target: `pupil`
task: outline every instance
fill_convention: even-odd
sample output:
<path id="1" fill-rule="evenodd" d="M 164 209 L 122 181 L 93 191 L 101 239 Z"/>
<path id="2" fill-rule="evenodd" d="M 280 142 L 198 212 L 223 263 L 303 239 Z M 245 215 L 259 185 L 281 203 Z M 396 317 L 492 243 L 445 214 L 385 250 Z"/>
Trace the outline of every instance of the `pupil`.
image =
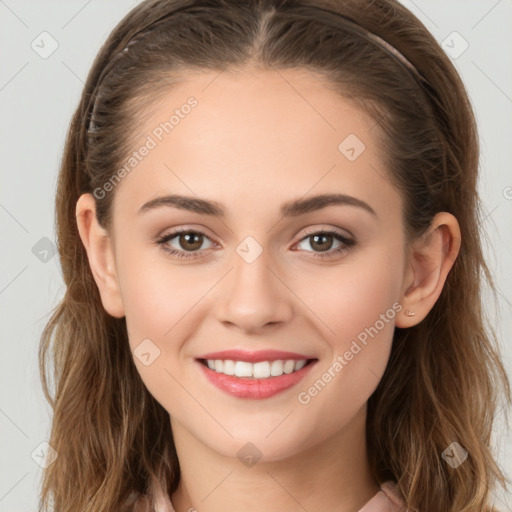
<path id="1" fill-rule="evenodd" d="M 191 249 L 198 249 L 202 244 L 202 238 L 201 240 L 202 235 L 197 233 L 189 233 L 185 234 L 182 234 L 180 238 L 180 243 L 184 241 L 185 243 L 181 245 L 186 248 L 188 243 L 189 244 L 188 248 Z M 194 244 L 194 238 L 196 239 Z"/>
<path id="2" fill-rule="evenodd" d="M 313 240 L 314 240 L 313 244 L 311 244 L 313 248 L 319 239 L 324 239 L 324 244 L 320 243 L 320 245 L 319 249 L 323 250 L 327 250 L 331 248 L 332 244 L 332 235 L 325 234 L 323 235 L 313 235 Z M 325 240 L 326 238 L 330 238 L 330 243 L 327 244 L 327 248 L 325 245 Z"/>

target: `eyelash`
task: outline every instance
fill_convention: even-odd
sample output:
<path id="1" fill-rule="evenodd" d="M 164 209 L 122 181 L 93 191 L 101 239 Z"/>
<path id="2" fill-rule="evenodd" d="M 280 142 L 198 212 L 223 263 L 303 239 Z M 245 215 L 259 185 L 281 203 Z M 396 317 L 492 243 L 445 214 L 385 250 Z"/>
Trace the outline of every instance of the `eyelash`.
<path id="1" fill-rule="evenodd" d="M 163 235 L 156 240 L 156 244 L 160 246 L 167 253 L 173 256 L 190 259 L 201 257 L 200 251 L 180 251 L 170 248 L 167 244 L 169 241 L 184 233 L 189 234 L 197 234 L 202 235 L 207 238 L 210 238 L 203 232 L 190 229 L 182 228 L 171 233 Z M 333 230 L 319 230 L 306 233 L 304 237 L 297 243 L 299 243 L 315 235 L 330 235 L 344 244 L 332 251 L 324 253 L 317 253 L 313 251 L 305 251 L 308 252 L 312 252 L 315 254 L 314 258 L 331 258 L 349 249 L 356 244 L 355 240 L 350 239 L 338 232 Z"/>

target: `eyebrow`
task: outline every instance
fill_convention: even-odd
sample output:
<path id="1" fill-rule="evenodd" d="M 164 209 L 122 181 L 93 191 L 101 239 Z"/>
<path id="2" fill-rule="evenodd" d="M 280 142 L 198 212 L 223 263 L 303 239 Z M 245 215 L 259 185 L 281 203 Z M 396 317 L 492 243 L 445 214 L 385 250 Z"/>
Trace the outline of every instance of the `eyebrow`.
<path id="1" fill-rule="evenodd" d="M 359 207 L 365 210 L 375 216 L 377 215 L 373 208 L 365 202 L 355 197 L 343 194 L 321 194 L 305 199 L 298 199 L 284 203 L 281 207 L 281 216 L 286 217 L 292 217 L 302 215 L 308 213 L 333 205 L 345 205 Z M 138 211 L 139 215 L 145 212 L 162 207 L 173 207 L 201 214 L 225 218 L 226 211 L 221 203 L 214 201 L 202 199 L 193 196 L 175 195 L 160 196 L 145 203 Z"/>

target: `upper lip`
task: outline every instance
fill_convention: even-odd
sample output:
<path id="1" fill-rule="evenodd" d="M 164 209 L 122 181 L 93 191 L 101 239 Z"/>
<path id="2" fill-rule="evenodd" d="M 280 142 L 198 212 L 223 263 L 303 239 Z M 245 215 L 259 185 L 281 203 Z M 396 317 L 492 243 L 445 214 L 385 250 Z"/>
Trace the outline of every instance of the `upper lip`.
<path id="1" fill-rule="evenodd" d="M 274 350 L 272 349 L 256 351 L 250 351 L 239 349 L 234 349 L 208 353 L 197 357 L 197 359 L 224 360 L 231 360 L 251 362 L 255 362 L 281 360 L 301 360 L 316 359 L 306 355 L 290 352 Z"/>

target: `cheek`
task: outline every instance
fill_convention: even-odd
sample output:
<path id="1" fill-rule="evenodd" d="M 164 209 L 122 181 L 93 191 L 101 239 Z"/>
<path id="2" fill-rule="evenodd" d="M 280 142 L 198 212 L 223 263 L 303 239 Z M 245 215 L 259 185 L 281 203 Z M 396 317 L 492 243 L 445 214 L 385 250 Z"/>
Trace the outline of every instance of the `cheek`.
<path id="1" fill-rule="evenodd" d="M 165 372 L 172 353 L 172 359 L 176 359 L 176 352 L 179 352 L 179 345 L 171 342 L 194 315 L 194 305 L 207 290 L 208 280 L 202 281 L 197 272 L 171 265 L 157 249 L 135 244 L 129 246 L 131 250 L 126 250 L 126 244 L 119 240 L 117 264 L 122 300 L 124 305 L 129 342 L 135 364 L 142 378 L 150 390 L 156 379 L 170 380 Z"/>
<path id="2" fill-rule="evenodd" d="M 321 320 L 325 327 L 328 339 L 338 348 L 342 349 L 347 340 L 353 339 L 361 332 L 379 322 L 377 326 L 382 331 L 381 315 L 385 316 L 385 325 L 389 325 L 387 320 L 394 320 L 397 305 L 393 310 L 393 305 L 399 300 L 402 280 L 402 263 L 399 254 L 385 247 L 376 248 L 361 255 L 357 255 L 339 265 L 324 269 L 316 274 L 304 275 L 296 284 L 301 283 L 300 288 L 295 288 L 313 313 Z"/>
<path id="3" fill-rule="evenodd" d="M 366 258 L 362 258 L 353 264 L 330 269 L 329 279 L 320 278 L 315 286 L 305 282 L 302 293 L 307 299 L 307 306 L 320 319 L 317 323 L 324 333 L 326 353 L 314 381 L 308 383 L 309 388 L 302 387 L 303 395 L 298 399 L 302 404 L 316 402 L 316 406 L 328 408 L 334 403 L 341 407 L 338 414 L 349 417 L 366 402 L 377 386 L 386 368 L 392 344 L 395 320 L 402 307 L 399 302 L 402 270 L 400 257 L 395 252 L 377 251 Z M 324 419 L 327 423 L 339 420 L 337 414 Z"/>
<path id="4" fill-rule="evenodd" d="M 123 250 L 123 244 L 120 240 L 119 245 L 119 253 L 123 255 L 117 263 L 121 293 L 126 315 L 126 320 L 130 336 L 130 344 L 137 343 L 137 338 L 146 338 L 164 339 L 178 321 L 192 310 L 194 305 L 207 291 L 211 283 L 211 277 L 205 267 L 198 266 L 180 265 L 167 260 L 163 250 L 153 247 L 147 247 L 140 243 L 131 245 L 129 250 Z"/>
<path id="5" fill-rule="evenodd" d="M 188 397 L 179 383 L 186 372 L 186 368 L 183 364 L 184 354 L 182 349 L 190 335 L 200 321 L 201 299 L 211 287 L 211 276 L 205 271 L 192 270 L 192 267 L 172 267 L 161 262 L 145 260 L 134 253 L 119 266 L 119 276 L 125 312 L 129 343 L 135 365 L 147 389 L 168 410 L 180 410 L 184 404 L 189 404 Z"/>

